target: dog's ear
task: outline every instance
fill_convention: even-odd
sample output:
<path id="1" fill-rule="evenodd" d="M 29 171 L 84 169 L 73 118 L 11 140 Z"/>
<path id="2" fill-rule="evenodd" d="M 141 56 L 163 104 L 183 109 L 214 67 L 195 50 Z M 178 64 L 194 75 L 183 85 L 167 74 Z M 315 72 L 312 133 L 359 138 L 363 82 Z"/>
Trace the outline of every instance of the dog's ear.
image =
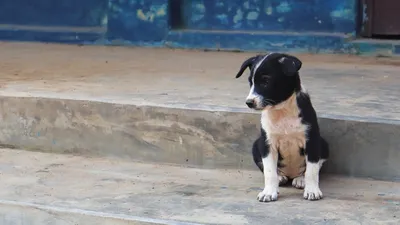
<path id="1" fill-rule="evenodd" d="M 238 73 L 237 72 L 236 78 L 239 78 L 247 68 L 253 65 L 253 64 L 259 56 L 255 56 L 253 57 L 252 57 L 243 62 Z"/>
<path id="2" fill-rule="evenodd" d="M 297 72 L 301 69 L 302 63 L 299 59 L 293 56 L 287 55 L 285 55 L 278 60 L 281 65 L 282 65 L 282 69 L 285 74 L 285 75 L 290 76 L 297 74 Z"/>

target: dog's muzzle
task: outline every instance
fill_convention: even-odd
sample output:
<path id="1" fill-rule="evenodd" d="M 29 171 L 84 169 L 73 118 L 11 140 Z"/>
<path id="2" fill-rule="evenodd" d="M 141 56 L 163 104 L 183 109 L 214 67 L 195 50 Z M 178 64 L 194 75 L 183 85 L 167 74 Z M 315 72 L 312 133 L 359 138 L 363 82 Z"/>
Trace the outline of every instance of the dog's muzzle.
<path id="1" fill-rule="evenodd" d="M 246 105 L 250 108 L 254 108 L 255 106 L 255 100 L 253 99 L 247 99 L 246 101 Z"/>

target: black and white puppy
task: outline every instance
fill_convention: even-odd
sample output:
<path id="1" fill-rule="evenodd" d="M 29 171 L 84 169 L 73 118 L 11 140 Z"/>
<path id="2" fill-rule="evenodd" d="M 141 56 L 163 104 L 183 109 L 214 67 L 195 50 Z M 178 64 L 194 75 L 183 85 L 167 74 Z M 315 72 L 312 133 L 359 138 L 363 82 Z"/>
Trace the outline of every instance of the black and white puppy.
<path id="1" fill-rule="evenodd" d="M 260 55 L 246 59 L 235 78 L 239 78 L 247 68 L 250 68 L 250 75 L 248 79 L 250 86 L 250 92 L 246 100 L 246 104 L 250 108 L 261 111 L 261 136 L 254 142 L 252 151 L 254 161 L 264 175 L 265 188 L 258 195 L 258 200 L 262 202 L 277 201 L 279 192 L 279 185 L 287 182 L 292 179 L 292 185 L 297 188 L 304 188 L 304 198 L 310 200 L 317 200 L 323 197 L 319 184 L 319 173 L 322 165 L 329 155 L 328 143 L 321 137 L 316 113 L 313 107 L 309 96 L 302 87 L 299 73 L 302 63 L 298 58 L 287 54 L 277 53 L 272 53 L 265 55 Z"/>

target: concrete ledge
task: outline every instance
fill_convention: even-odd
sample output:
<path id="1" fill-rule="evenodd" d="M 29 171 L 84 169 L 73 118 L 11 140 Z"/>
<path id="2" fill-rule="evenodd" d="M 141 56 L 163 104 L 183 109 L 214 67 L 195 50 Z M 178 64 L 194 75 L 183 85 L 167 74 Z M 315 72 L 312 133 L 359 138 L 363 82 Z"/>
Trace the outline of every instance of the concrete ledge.
<path id="1" fill-rule="evenodd" d="M 336 34 L 312 32 L 307 33 L 279 32 L 265 32 L 207 31 L 209 32 L 191 30 L 177 31 L 173 30 L 168 32 L 163 40 L 148 42 L 150 41 L 136 41 L 106 37 L 106 33 L 101 31 L 81 30 L 66 30 L 18 29 L 7 29 L 0 26 L 0 40 L 5 41 L 32 42 L 58 43 L 67 44 L 92 45 L 117 46 L 129 46 L 159 48 L 196 49 L 214 51 L 243 52 L 277 51 L 284 52 L 288 52 L 293 54 L 306 53 L 357 55 L 379 57 L 392 57 L 396 58 L 400 56 L 400 45 L 398 41 L 384 40 L 386 41 L 374 40 L 354 39 L 343 34 Z"/>
<path id="2" fill-rule="evenodd" d="M 342 34 L 338 34 L 311 32 L 300 33 L 292 32 L 255 32 L 221 31 L 210 31 L 188 30 L 182 31 L 170 31 L 166 39 L 166 45 L 175 48 L 199 49 L 216 50 L 253 51 L 258 51 L 262 50 L 273 51 L 299 53 L 334 53 L 355 54 L 359 54 L 356 48 L 347 42 L 351 37 Z"/>
<path id="3" fill-rule="evenodd" d="M 169 32 L 163 45 L 173 48 L 214 50 L 219 51 L 257 52 L 265 50 L 270 51 L 289 52 L 293 54 L 301 53 L 346 54 L 381 57 L 396 57 L 400 56 L 400 42 L 396 40 L 359 39 L 356 39 L 350 35 L 333 33 L 315 32 L 275 32 L 213 31 L 189 30 L 174 30 Z M 144 45 L 141 43 L 129 43 L 138 46 Z M 159 46 L 155 42 L 153 46 Z"/>
<path id="4" fill-rule="evenodd" d="M 0 142 L 2 146 L 21 148 L 30 150 L 91 156 L 111 156 L 151 162 L 160 162 L 214 168 L 256 169 L 252 161 L 250 150 L 252 143 L 259 133 L 259 114 L 240 112 L 233 110 L 203 110 L 187 108 L 168 108 L 162 107 L 76 100 L 2 96 L 0 100 Z M 400 157 L 400 123 L 396 121 L 349 118 L 337 118 L 325 116 L 320 119 L 322 133 L 331 145 L 332 157 L 324 168 L 325 172 L 352 176 L 369 177 L 386 180 L 400 180 L 400 167 L 397 161 Z"/>
<path id="5" fill-rule="evenodd" d="M 19 41 L 23 42 L 27 41 L 55 43 L 74 44 L 95 44 L 100 41 L 101 42 L 104 38 L 104 34 L 96 32 L 75 31 L 63 30 L 59 31 L 55 30 L 45 30 L 47 31 L 39 30 L 30 30 L 8 29 L 0 29 L 0 40 L 7 41 Z"/>
<path id="6" fill-rule="evenodd" d="M 28 224 L 33 225 L 71 224 L 98 225 L 177 225 L 201 225 L 197 223 L 193 223 L 156 219 L 135 216 L 112 214 L 108 213 L 91 211 L 76 209 L 61 208 L 47 205 L 43 205 L 13 201 L 8 201 L 0 200 L 0 221 L 2 225 Z"/>

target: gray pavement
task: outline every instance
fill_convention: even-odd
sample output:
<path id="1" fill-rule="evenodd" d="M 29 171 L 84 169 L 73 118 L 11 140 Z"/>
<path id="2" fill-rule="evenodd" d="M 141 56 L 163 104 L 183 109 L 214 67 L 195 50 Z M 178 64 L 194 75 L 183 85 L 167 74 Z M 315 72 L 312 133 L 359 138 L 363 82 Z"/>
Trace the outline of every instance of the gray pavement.
<path id="1" fill-rule="evenodd" d="M 87 100 L 142 105 L 152 105 L 172 107 L 200 109 L 250 112 L 243 103 L 249 89 L 245 76 L 236 80 L 234 76 L 242 61 L 255 53 L 204 52 L 164 49 L 125 48 L 94 46 L 78 47 L 74 46 L 34 44 L 30 43 L 0 43 L 0 96 L 28 96 Z M 337 55 L 297 55 L 303 62 L 301 73 L 303 83 L 309 91 L 319 115 L 348 116 L 361 119 L 400 119 L 400 105 L 397 100 L 400 95 L 400 61 L 391 59 L 375 59 Z"/>
<path id="2" fill-rule="evenodd" d="M 163 49 L 124 48 L 97 46 L 74 46 L 25 43 L 0 43 L 0 142 L 1 146 L 22 147 L 29 150 L 67 154 L 53 154 L 4 149 L 0 149 L 0 223 L 5 225 L 24 224 L 40 225 L 61 224 L 109 225 L 142 224 L 185 224 L 189 222 L 207 224 L 400 224 L 400 183 L 339 177 L 323 174 L 321 185 L 325 198 L 321 201 L 309 202 L 302 199 L 302 191 L 283 186 L 278 202 L 267 204 L 256 202 L 256 196 L 262 186 L 262 174 L 254 169 L 249 152 L 251 143 L 258 132 L 259 117 L 246 108 L 244 102 L 248 89 L 245 77 L 235 80 L 234 76 L 241 62 L 253 54 L 245 53 L 203 52 Z M 319 114 L 329 116 L 321 121 L 322 132 L 331 143 L 334 153 L 326 168 L 330 172 L 398 181 L 399 132 L 400 106 L 397 102 L 400 91 L 400 61 L 391 59 L 376 59 L 347 56 L 299 55 L 304 64 L 301 75 Z M 202 169 L 176 166 L 176 164 L 204 167 Z M 362 122 L 337 119 L 331 117 L 368 121 Z M 152 106 L 176 107 L 181 109 L 160 108 Z M 120 103 L 116 104 L 99 104 L 95 102 Z M 175 166 L 162 164 L 166 162 L 175 163 Z M 86 101 L 70 101 L 62 99 L 81 100 Z M 17 98 L 13 97 L 39 97 L 35 98 Z"/>
<path id="3" fill-rule="evenodd" d="M 249 224 L 253 225 L 264 224 L 400 224 L 400 183 L 366 180 L 329 176 L 323 176 L 321 180 L 321 188 L 325 196 L 323 200 L 311 202 L 302 199 L 302 191 L 289 187 L 281 188 L 279 201 L 270 203 L 260 203 L 255 199 L 262 186 L 262 174 L 257 171 L 235 170 L 211 170 L 172 166 L 161 164 L 144 164 L 139 162 L 100 158 L 88 158 L 75 156 L 40 153 L 6 149 L 0 149 L 1 178 L 0 189 L 0 218 L 5 225 L 18 224 L 46 225 L 55 224 L 111 224 L 115 225 L 126 224 L 178 224 L 177 221 L 205 224 Z"/>

